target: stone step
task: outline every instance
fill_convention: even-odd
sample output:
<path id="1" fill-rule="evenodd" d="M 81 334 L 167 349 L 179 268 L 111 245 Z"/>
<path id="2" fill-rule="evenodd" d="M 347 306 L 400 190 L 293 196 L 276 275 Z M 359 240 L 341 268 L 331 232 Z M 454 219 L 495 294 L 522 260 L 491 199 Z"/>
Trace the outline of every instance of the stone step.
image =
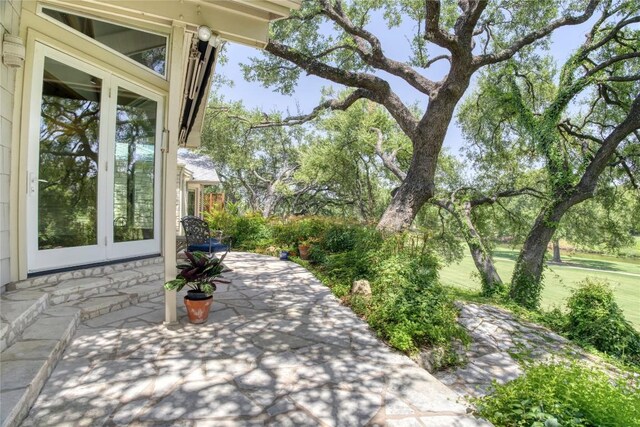
<path id="1" fill-rule="evenodd" d="M 142 283 L 158 280 L 163 276 L 164 268 L 162 264 L 154 264 L 137 268 L 133 270 L 118 271 L 104 276 L 88 277 L 61 282 L 56 285 L 50 286 L 43 288 L 50 292 L 52 296 L 52 304 L 57 304 L 84 299 L 88 297 L 104 293 L 114 289 L 124 289 Z"/>
<path id="2" fill-rule="evenodd" d="M 1 327 L 0 351 L 4 350 L 19 338 L 21 334 L 46 307 L 63 304 L 72 306 L 89 300 L 85 316 L 96 316 L 116 305 L 126 306 L 128 297 L 127 290 L 141 284 L 151 283 L 163 279 L 164 267 L 161 256 L 154 258 L 62 273 L 51 275 L 55 280 L 50 280 L 45 276 L 29 279 L 14 285 L 15 290 L 4 293 L 0 298 L 0 313 Z M 96 300 L 96 296 L 117 297 L 117 303 L 108 299 L 105 307 L 100 305 L 101 298 Z M 40 285 L 36 285 L 38 279 L 44 279 Z M 124 290 L 116 295 L 110 292 Z M 25 288 L 25 284 L 30 284 L 31 288 Z"/>
<path id="3" fill-rule="evenodd" d="M 54 285 L 63 281 L 73 279 L 77 279 L 85 277 L 97 277 L 112 274 L 121 271 L 137 269 L 151 265 L 163 263 L 163 257 L 152 257 L 144 259 L 100 266 L 77 269 L 77 270 L 61 272 L 32 277 L 25 280 L 6 285 L 6 291 L 21 289 L 28 289 L 44 285 Z"/>
<path id="4" fill-rule="evenodd" d="M 0 417 L 0 427 L 16 427 L 26 415 L 74 334 L 80 320 L 91 319 L 98 322 L 101 316 L 109 314 L 133 304 L 146 301 L 152 298 L 163 294 L 163 280 L 155 280 L 139 284 L 74 301 L 66 302 L 43 310 L 35 321 L 24 330 L 19 340 L 0 353 L 0 405 L 2 409 Z"/>
<path id="5" fill-rule="evenodd" d="M 125 288 L 117 289 L 88 298 L 82 300 L 66 303 L 65 306 L 76 308 L 80 310 L 82 320 L 90 319 L 115 311 L 119 310 L 133 304 L 146 301 L 151 298 L 164 294 L 163 281 L 157 280 L 150 282 L 136 285 Z"/>
<path id="6" fill-rule="evenodd" d="M 5 427 L 16 427 L 26 415 L 61 356 L 68 343 L 75 332 L 79 320 L 80 310 L 68 307 L 56 307 L 44 310 L 33 324 L 25 329 L 20 340 L 16 342 L 0 354 L 0 405 L 2 409 L 0 417 L 0 426 Z"/>
<path id="7" fill-rule="evenodd" d="M 31 324 L 40 313 L 48 307 L 50 295 L 45 292 L 37 291 L 23 291 L 18 293 L 8 293 L 3 295 L 0 299 L 0 316 L 1 320 L 0 351 L 4 351 L 8 347 L 17 339 L 25 328 Z"/>

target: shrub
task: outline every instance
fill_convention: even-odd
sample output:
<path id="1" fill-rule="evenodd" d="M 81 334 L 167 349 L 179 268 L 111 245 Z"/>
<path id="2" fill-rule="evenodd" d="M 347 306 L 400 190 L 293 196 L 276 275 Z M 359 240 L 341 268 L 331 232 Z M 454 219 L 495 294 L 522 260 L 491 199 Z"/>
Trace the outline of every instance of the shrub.
<path id="1" fill-rule="evenodd" d="M 238 216 L 231 213 L 225 209 L 226 210 L 215 210 L 208 212 L 203 212 L 204 219 L 208 224 L 210 229 L 215 230 L 222 230 L 226 235 L 233 236 L 236 231 L 236 225 Z"/>
<path id="2" fill-rule="evenodd" d="M 453 340 L 458 339 L 464 342 L 468 341 L 467 336 L 456 322 L 457 310 L 444 289 L 437 280 L 437 261 L 430 255 L 416 257 L 404 252 L 378 259 L 375 265 L 376 271 L 373 288 L 372 309 L 368 315 L 368 319 L 373 329 L 377 331 L 394 347 L 409 353 L 415 352 L 424 346 L 438 346 L 445 348 L 446 354 L 443 365 L 454 363 L 457 357 L 451 346 Z"/>
<path id="3" fill-rule="evenodd" d="M 353 250 L 361 237 L 362 233 L 366 228 L 349 224 L 334 223 L 328 226 L 320 243 L 323 248 L 324 249 L 329 252 L 345 252 Z"/>
<path id="4" fill-rule="evenodd" d="M 284 221 L 274 220 L 271 225 L 273 229 L 273 236 L 276 243 L 294 247 L 302 243 L 307 243 L 311 241 L 316 241 L 319 237 L 323 235 L 324 231 L 328 226 L 329 222 L 326 218 L 320 217 L 294 217 Z"/>
<path id="5" fill-rule="evenodd" d="M 533 312 L 532 319 L 534 322 L 539 323 L 549 328 L 554 331 L 561 333 L 565 332 L 567 328 L 568 316 L 557 306 L 547 311 L 543 310 Z"/>
<path id="6" fill-rule="evenodd" d="M 263 247 L 271 245 L 272 241 L 272 237 L 271 228 L 268 224 L 267 220 L 258 212 L 250 212 L 242 216 L 238 217 L 234 238 L 234 246 L 245 249 L 249 249 L 257 247 Z"/>
<path id="7" fill-rule="evenodd" d="M 379 259 L 384 257 L 382 248 L 384 243 L 381 234 L 371 227 L 361 226 L 357 227 L 352 225 L 347 226 L 333 224 L 326 232 L 318 242 L 318 246 L 328 254 L 322 267 L 323 271 L 335 280 L 351 284 L 354 280 L 363 279 L 374 281 L 376 274 L 374 268 Z M 345 237 L 340 237 L 340 230 L 345 230 Z"/>
<path id="8" fill-rule="evenodd" d="M 618 357 L 624 361 L 636 365 L 640 365 L 640 335 L 624 317 L 622 311 L 614 300 L 613 292 L 606 282 L 600 282 L 586 279 L 578 289 L 574 290 L 568 301 L 568 309 L 566 332 L 569 337 L 583 344 L 589 345 L 607 354 Z"/>
<path id="9" fill-rule="evenodd" d="M 205 213 L 205 219 L 212 230 L 222 230 L 223 234 L 231 237 L 234 248 L 251 250 L 262 247 L 269 246 L 273 240 L 271 228 L 267 221 L 259 212 L 249 212 L 243 215 L 235 214 L 229 212 L 225 210 L 219 210 Z"/>
<path id="10" fill-rule="evenodd" d="M 624 426 L 629 427 L 640 426 L 640 391 L 622 380 L 614 382 L 603 372 L 574 364 L 570 365 L 552 364 L 531 366 L 527 369 L 526 374 L 504 385 L 494 385 L 493 394 L 476 400 L 479 415 L 489 420 L 497 426 L 521 427 L 582 426 Z"/>

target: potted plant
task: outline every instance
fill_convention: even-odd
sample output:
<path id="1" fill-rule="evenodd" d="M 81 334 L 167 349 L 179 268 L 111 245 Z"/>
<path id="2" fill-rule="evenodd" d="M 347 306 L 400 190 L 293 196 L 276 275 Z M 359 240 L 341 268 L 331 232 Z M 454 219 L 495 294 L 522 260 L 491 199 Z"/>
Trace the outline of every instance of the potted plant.
<path id="1" fill-rule="evenodd" d="M 306 260 L 310 259 L 309 258 L 310 243 L 306 240 L 299 240 L 298 248 L 299 254 L 301 259 Z"/>
<path id="2" fill-rule="evenodd" d="M 186 262 L 182 263 L 177 266 L 179 272 L 174 280 L 166 282 L 164 286 L 167 290 L 181 291 L 186 285 L 190 288 L 184 298 L 184 301 L 190 322 L 196 324 L 206 322 L 213 299 L 212 295 L 216 288 L 215 280 L 220 276 L 224 268 L 222 262 L 226 256 L 226 252 L 220 259 L 203 252 L 191 252 L 185 251 Z"/>

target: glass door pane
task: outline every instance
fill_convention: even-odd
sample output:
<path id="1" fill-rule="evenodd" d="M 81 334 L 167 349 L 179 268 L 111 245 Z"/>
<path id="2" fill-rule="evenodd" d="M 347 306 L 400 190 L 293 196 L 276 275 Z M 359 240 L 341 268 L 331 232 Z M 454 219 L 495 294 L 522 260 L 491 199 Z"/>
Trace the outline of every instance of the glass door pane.
<path id="1" fill-rule="evenodd" d="M 100 118 L 101 110 L 101 79 L 50 58 L 46 56 L 44 64 L 39 146 L 38 189 L 38 249 L 42 250 L 94 245 L 98 242 L 98 181 Z"/>
<path id="2" fill-rule="evenodd" d="M 155 162 L 158 103 L 119 86 L 117 94 L 116 119 L 115 128 L 113 205 L 114 223 L 113 228 L 114 242 L 125 242 L 154 239 L 154 214 Z"/>

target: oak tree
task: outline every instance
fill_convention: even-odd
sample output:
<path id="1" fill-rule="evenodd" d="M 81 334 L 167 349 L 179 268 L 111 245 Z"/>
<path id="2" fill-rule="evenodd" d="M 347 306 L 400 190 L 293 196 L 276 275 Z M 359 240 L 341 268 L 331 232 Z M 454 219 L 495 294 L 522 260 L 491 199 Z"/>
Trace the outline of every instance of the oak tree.
<path id="1" fill-rule="evenodd" d="M 421 207 L 434 195 L 436 170 L 439 154 L 455 109 L 467 90 L 475 73 L 487 66 L 507 61 L 519 52 L 541 46 L 553 31 L 560 27 L 582 23 L 591 18 L 600 0 L 576 1 L 548 1 L 525 2 L 473 0 L 445 1 L 419 0 L 304 0 L 300 10 L 271 26 L 271 38 L 265 49 L 268 55 L 244 66 L 247 79 L 257 80 L 284 93 L 291 93 L 302 72 L 320 77 L 352 89 L 350 95 L 342 99 L 325 100 L 308 115 L 289 118 L 294 122 L 308 121 L 324 109 L 346 109 L 359 99 L 368 99 L 385 107 L 414 146 L 412 156 L 405 178 L 394 194 L 378 225 L 380 229 L 395 231 L 409 227 Z M 415 28 L 407 36 L 411 53 L 407 58 L 398 59 L 392 58 L 390 46 L 383 45 L 384 34 L 389 31 L 401 31 L 412 24 Z M 417 116 L 406 100 L 392 90 L 391 79 L 400 79 L 429 102 Z M 433 77 L 432 68 L 442 61 L 449 65 L 443 78 Z M 385 21 L 387 28 L 372 26 L 373 16 Z"/>

